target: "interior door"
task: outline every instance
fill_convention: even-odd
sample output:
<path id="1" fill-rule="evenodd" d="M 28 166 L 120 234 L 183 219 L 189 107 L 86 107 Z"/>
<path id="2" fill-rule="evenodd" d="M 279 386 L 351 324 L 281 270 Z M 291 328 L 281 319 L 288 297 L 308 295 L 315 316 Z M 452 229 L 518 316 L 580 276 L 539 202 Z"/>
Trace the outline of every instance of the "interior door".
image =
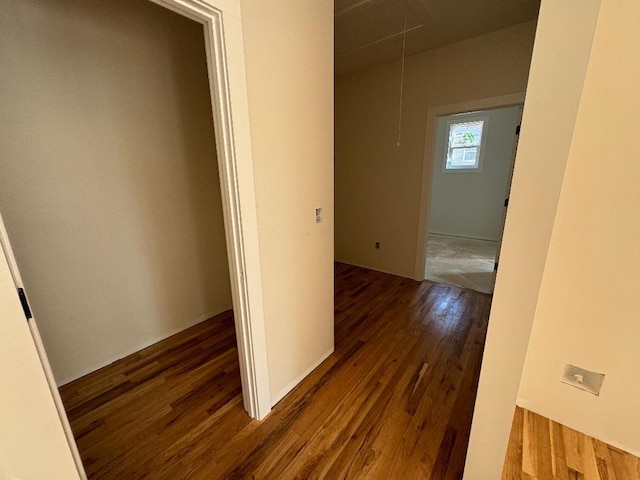
<path id="1" fill-rule="evenodd" d="M 515 138 L 510 169 L 505 196 L 504 210 L 501 223 L 500 234 L 498 241 L 494 270 L 498 269 L 499 260 L 501 251 L 505 225 L 508 206 L 515 163 L 515 159 L 517 152 L 523 113 L 523 106 L 520 107 L 518 122 L 515 134 Z"/>
<path id="2" fill-rule="evenodd" d="M 4 224 L 0 216 L 0 352 L 0 473 L 7 479 L 32 479 L 69 480 L 86 478 L 69 425 L 34 319 L 28 319 L 17 291 L 23 287 Z"/>

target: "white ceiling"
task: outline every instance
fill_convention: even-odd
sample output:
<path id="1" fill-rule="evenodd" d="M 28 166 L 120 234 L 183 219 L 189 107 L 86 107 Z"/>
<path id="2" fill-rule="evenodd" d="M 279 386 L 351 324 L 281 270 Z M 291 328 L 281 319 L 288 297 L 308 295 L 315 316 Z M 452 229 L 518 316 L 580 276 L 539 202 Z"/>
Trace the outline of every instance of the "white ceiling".
<path id="1" fill-rule="evenodd" d="M 480 35 L 537 18 L 540 0 L 335 0 L 335 66 L 337 75 L 352 72 L 366 67 L 400 58 L 402 54 L 403 33 L 406 14 L 406 54 L 408 55 Z"/>

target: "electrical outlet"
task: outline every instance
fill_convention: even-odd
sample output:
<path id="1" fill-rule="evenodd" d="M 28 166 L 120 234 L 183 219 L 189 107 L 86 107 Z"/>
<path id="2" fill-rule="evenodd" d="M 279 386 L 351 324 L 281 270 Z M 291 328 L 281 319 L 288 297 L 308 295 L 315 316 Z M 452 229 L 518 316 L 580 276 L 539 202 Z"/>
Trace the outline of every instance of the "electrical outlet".
<path id="1" fill-rule="evenodd" d="M 566 364 L 562 375 L 561 382 L 572 386 L 598 396 L 604 379 L 604 374 L 589 371 L 573 365 Z"/>
<path id="2" fill-rule="evenodd" d="M 380 249 L 380 242 L 375 242 L 375 249 Z"/>
<path id="3" fill-rule="evenodd" d="M 322 208 L 316 208 L 315 211 L 316 223 L 321 223 L 322 221 Z"/>

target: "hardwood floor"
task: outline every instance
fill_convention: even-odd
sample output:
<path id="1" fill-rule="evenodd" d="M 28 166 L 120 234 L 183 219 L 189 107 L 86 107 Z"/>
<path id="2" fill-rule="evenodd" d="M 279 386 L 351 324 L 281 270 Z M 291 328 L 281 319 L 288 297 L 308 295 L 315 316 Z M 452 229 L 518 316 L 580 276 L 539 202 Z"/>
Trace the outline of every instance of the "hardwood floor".
<path id="1" fill-rule="evenodd" d="M 317 478 L 402 479 L 461 479 L 473 408 L 491 296 L 452 286 L 415 281 L 337 263 L 335 298 L 335 352 L 276 406 L 264 422 L 251 421 L 243 410 L 231 312 L 221 315 L 122 360 L 62 388 L 62 394 L 90 479 L 313 479 Z"/>
<path id="2" fill-rule="evenodd" d="M 640 480 L 640 460 L 634 456 L 534 413 L 517 407 L 514 417 L 508 450 L 501 480 Z"/>

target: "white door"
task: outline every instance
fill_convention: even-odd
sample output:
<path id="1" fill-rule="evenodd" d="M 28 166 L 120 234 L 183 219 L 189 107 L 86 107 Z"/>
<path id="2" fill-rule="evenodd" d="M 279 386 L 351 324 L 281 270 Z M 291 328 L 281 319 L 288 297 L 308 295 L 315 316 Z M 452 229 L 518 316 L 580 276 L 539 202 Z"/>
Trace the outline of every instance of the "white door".
<path id="1" fill-rule="evenodd" d="M 87 478 L 84 473 L 64 410 L 33 317 L 27 321 L 17 290 L 22 287 L 20 277 L 2 220 L 0 216 L 0 331 L 0 480 L 70 480 Z"/>

